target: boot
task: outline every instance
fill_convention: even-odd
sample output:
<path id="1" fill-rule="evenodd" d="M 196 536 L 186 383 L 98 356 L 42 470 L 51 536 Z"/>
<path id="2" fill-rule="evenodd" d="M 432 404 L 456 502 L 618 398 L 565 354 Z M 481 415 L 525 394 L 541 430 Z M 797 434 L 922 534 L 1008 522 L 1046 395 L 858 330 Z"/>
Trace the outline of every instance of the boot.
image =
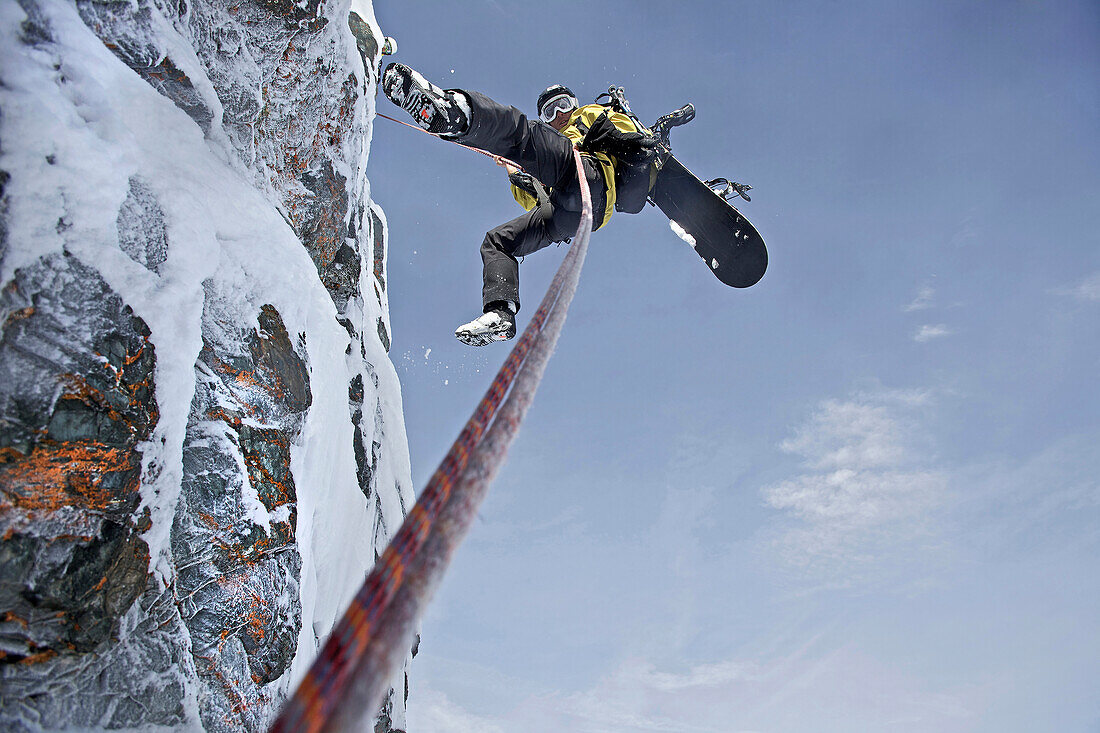
<path id="1" fill-rule="evenodd" d="M 489 305 L 483 315 L 474 320 L 459 327 L 455 332 L 456 337 L 464 343 L 473 346 L 484 346 L 494 342 L 512 339 L 516 334 L 515 316 L 511 309 L 511 304 L 498 301 Z"/>
<path id="2" fill-rule="evenodd" d="M 389 99 L 412 116 L 417 125 L 431 133 L 451 137 L 460 135 L 468 130 L 470 109 L 467 101 L 461 92 L 443 90 L 427 81 L 421 74 L 402 64 L 394 62 L 388 65 L 382 75 L 382 90 Z"/>

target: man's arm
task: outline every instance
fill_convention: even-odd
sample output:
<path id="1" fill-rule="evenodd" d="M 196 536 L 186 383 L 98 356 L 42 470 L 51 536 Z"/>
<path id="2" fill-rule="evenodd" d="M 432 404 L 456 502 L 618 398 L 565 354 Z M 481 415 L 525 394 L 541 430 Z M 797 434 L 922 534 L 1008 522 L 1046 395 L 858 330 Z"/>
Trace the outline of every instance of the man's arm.
<path id="1" fill-rule="evenodd" d="M 540 182 L 528 173 L 504 161 L 499 162 L 507 170 L 513 196 L 524 209 L 529 211 L 535 208 L 549 203 L 547 192 Z"/>
<path id="2" fill-rule="evenodd" d="M 592 152 L 604 152 L 628 163 L 642 162 L 650 158 L 657 141 L 656 137 L 645 132 L 639 132 L 631 119 L 619 113 L 605 111 L 594 120 L 578 147 L 581 151 Z"/>

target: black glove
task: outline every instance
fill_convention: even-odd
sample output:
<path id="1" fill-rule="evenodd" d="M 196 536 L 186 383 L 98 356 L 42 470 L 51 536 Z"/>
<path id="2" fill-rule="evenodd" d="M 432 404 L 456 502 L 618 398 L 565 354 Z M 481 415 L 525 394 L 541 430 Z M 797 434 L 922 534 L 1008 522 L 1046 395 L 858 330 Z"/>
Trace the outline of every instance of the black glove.
<path id="1" fill-rule="evenodd" d="M 524 171 L 517 171 L 509 173 L 508 177 L 511 184 L 532 195 L 537 199 L 539 207 L 546 206 L 549 202 L 548 194 L 544 186 L 530 174 Z"/>
<path id="2" fill-rule="evenodd" d="M 509 172 L 508 179 L 511 184 L 532 195 L 537 195 L 533 177 L 528 173 L 521 171 Z"/>
<path id="3" fill-rule="evenodd" d="M 605 111 L 595 120 L 577 148 L 584 152 L 605 152 L 629 164 L 643 161 L 651 156 L 658 141 L 657 137 L 639 132 L 625 132 L 616 127 Z"/>

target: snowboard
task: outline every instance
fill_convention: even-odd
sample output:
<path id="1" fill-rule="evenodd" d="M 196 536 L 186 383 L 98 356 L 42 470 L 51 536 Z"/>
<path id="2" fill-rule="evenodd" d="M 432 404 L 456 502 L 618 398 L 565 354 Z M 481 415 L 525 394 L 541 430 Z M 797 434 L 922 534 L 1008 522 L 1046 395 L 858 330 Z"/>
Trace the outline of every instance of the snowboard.
<path id="1" fill-rule="evenodd" d="M 736 288 L 747 288 L 758 282 L 767 270 L 768 254 L 764 241 L 754 226 L 722 195 L 696 176 L 674 157 L 668 148 L 663 148 L 664 160 L 649 196 L 652 202 L 671 220 L 689 235 L 689 243 L 721 282 Z M 720 178 L 729 191 L 729 183 Z M 739 189 L 733 192 L 744 195 Z"/>

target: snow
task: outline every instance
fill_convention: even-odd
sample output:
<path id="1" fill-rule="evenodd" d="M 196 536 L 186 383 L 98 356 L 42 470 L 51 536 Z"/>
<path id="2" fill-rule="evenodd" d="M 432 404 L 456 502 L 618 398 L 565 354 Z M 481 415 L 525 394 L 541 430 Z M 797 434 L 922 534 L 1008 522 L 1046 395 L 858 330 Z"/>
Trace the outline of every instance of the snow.
<path id="1" fill-rule="evenodd" d="M 690 234 L 680 225 L 675 221 L 670 219 L 669 224 L 672 231 L 679 237 L 693 248 L 696 248 L 696 239 Z"/>
<path id="2" fill-rule="evenodd" d="M 298 498 L 297 536 L 303 563 L 301 583 L 302 627 L 294 664 L 279 684 L 286 691 L 301 678 L 318 648 L 406 509 L 401 490 L 411 494 L 411 476 L 398 376 L 374 332 L 377 318 L 389 326 L 385 294 L 380 304 L 369 289 L 372 258 L 362 257 L 364 297 L 350 303 L 346 315 L 365 340 L 363 347 L 375 380 L 367 379 L 364 430 L 374 425 L 375 402 L 385 419 L 385 435 L 363 435 L 368 448 L 373 439 L 385 443 L 376 473 L 379 490 L 367 503 L 358 484 L 347 395 L 350 377 L 365 370 L 358 345 L 345 357 L 351 340 L 309 256 L 268 193 L 256 189 L 254 173 L 245 167 L 217 123 L 206 137 L 193 120 L 116 58 L 81 20 L 74 5 L 58 0 L 43 0 L 41 7 L 56 43 L 33 47 L 18 39 L 25 15 L 16 2 L 0 3 L 0 38 L 2 169 L 10 171 L 8 224 L 11 246 L 0 261 L 1 282 L 48 254 L 65 251 L 92 266 L 150 328 L 157 357 L 155 381 L 160 417 L 153 436 L 143 447 L 142 501 L 151 512 L 152 526 L 145 537 L 150 549 L 151 568 L 165 585 L 173 580 L 168 539 L 183 477 L 182 454 L 202 340 L 203 303 L 211 291 L 226 301 L 219 304 L 243 323 L 254 322 L 262 304 L 274 305 L 291 334 L 305 334 L 313 402 L 291 457 Z M 120 248 L 116 218 L 135 175 L 147 183 L 164 213 L 168 253 L 158 272 L 149 271 Z M 169 50 L 219 119 L 221 107 L 193 49 L 181 39 Z M 347 182 L 370 195 L 365 173 L 375 102 L 361 95 L 355 117 L 366 133 L 354 142 L 361 151 Z M 250 520 L 265 528 L 286 515 L 286 507 L 270 516 L 247 479 L 242 489 Z M 350 4 L 382 39 L 370 1 L 355 0 Z M 347 65 L 361 74 L 361 62 L 349 40 Z M 362 233 L 364 252 L 371 251 L 366 233 Z"/>

